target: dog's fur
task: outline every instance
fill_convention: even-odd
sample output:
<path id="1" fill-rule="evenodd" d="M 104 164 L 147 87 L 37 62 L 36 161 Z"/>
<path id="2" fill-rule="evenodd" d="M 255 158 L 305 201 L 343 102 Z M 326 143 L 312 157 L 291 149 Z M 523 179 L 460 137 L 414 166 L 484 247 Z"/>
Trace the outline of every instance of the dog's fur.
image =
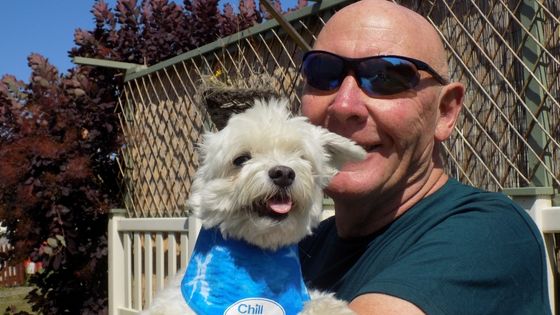
<path id="1" fill-rule="evenodd" d="M 345 162 L 359 160 L 365 158 L 365 151 L 349 140 L 310 123 L 304 117 L 293 117 L 287 109 L 288 101 L 273 99 L 269 101 L 257 100 L 252 108 L 231 118 L 225 128 L 218 132 L 205 134 L 203 143 L 200 147 L 201 163 L 194 181 L 188 204 L 201 221 L 204 228 L 219 228 L 224 238 L 240 239 L 264 249 L 274 250 L 280 247 L 296 243 L 311 232 L 321 219 L 323 197 L 322 190 Z M 179 290 L 182 272 L 172 285 L 157 296 L 152 306 L 145 314 L 191 314 Z M 312 299 L 306 303 L 301 314 L 353 314 L 344 302 L 337 300 L 330 294 L 311 292 Z M 289 210 L 275 211 L 270 206 L 270 199 L 286 204 Z"/>

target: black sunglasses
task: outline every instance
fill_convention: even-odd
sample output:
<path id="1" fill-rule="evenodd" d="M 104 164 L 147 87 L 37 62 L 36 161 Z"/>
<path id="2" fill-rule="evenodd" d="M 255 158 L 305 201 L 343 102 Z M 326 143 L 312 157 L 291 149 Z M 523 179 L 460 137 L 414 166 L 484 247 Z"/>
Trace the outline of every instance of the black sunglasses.
<path id="1" fill-rule="evenodd" d="M 361 58 L 347 58 L 326 51 L 312 50 L 304 54 L 302 68 L 303 75 L 309 85 L 317 90 L 330 91 L 338 89 L 350 71 L 356 79 L 360 88 L 368 95 L 373 96 L 391 95 L 411 89 L 417 85 L 420 79 L 419 70 L 425 71 L 432 75 L 434 79 L 443 85 L 450 83 L 426 63 L 412 58 L 394 55 L 376 56 Z"/>

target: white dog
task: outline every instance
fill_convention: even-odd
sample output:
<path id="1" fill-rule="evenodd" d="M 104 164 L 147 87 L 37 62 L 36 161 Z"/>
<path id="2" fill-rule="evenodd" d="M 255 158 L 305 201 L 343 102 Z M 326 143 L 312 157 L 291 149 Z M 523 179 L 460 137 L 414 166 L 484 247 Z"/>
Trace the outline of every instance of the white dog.
<path id="1" fill-rule="evenodd" d="M 194 181 L 188 204 L 201 221 L 203 226 L 184 277 L 175 279 L 175 283 L 156 297 L 152 306 L 143 314 L 286 314 L 353 314 L 344 301 L 337 300 L 330 294 L 312 292 L 310 297 L 302 279 L 296 244 L 317 225 L 321 217 L 323 196 L 322 190 L 345 162 L 363 159 L 366 151 L 349 140 L 310 123 L 304 117 L 292 117 L 287 108 L 287 100 L 274 100 L 256 101 L 254 106 L 243 113 L 232 116 L 225 128 L 218 132 L 205 134 L 201 148 L 201 163 Z"/>

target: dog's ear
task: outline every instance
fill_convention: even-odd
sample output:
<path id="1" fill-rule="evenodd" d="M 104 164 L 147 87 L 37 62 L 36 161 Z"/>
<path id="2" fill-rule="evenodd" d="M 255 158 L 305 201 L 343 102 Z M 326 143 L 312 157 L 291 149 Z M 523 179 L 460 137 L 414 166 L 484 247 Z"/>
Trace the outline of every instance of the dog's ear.
<path id="1" fill-rule="evenodd" d="M 366 155 L 366 151 L 351 140 L 349 139 L 329 131 L 321 127 L 316 126 L 319 136 L 319 140 L 321 144 L 326 150 L 329 155 L 329 164 L 337 170 L 340 170 L 345 163 L 355 161 L 359 161 L 365 159 Z"/>
<path id="2" fill-rule="evenodd" d="M 318 182 L 321 187 L 326 187 L 332 178 L 347 162 L 359 161 L 365 159 L 367 153 L 364 149 L 351 140 L 337 134 L 330 132 L 326 129 L 318 126 L 314 126 L 313 131 L 315 135 L 314 140 L 323 147 L 323 163 L 323 167 L 320 173 L 322 175 Z"/>

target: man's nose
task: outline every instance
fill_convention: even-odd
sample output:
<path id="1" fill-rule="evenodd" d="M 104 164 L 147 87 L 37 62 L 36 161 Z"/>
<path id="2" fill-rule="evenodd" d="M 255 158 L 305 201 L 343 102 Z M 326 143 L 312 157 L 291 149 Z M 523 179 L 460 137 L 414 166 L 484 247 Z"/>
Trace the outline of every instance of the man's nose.
<path id="1" fill-rule="evenodd" d="M 336 92 L 335 97 L 330 105 L 329 109 L 331 116 L 341 122 L 345 123 L 350 121 L 361 122 L 367 120 L 368 114 L 367 108 L 364 102 L 364 98 L 368 96 L 361 90 L 355 77 L 351 75 L 347 75 Z"/>

